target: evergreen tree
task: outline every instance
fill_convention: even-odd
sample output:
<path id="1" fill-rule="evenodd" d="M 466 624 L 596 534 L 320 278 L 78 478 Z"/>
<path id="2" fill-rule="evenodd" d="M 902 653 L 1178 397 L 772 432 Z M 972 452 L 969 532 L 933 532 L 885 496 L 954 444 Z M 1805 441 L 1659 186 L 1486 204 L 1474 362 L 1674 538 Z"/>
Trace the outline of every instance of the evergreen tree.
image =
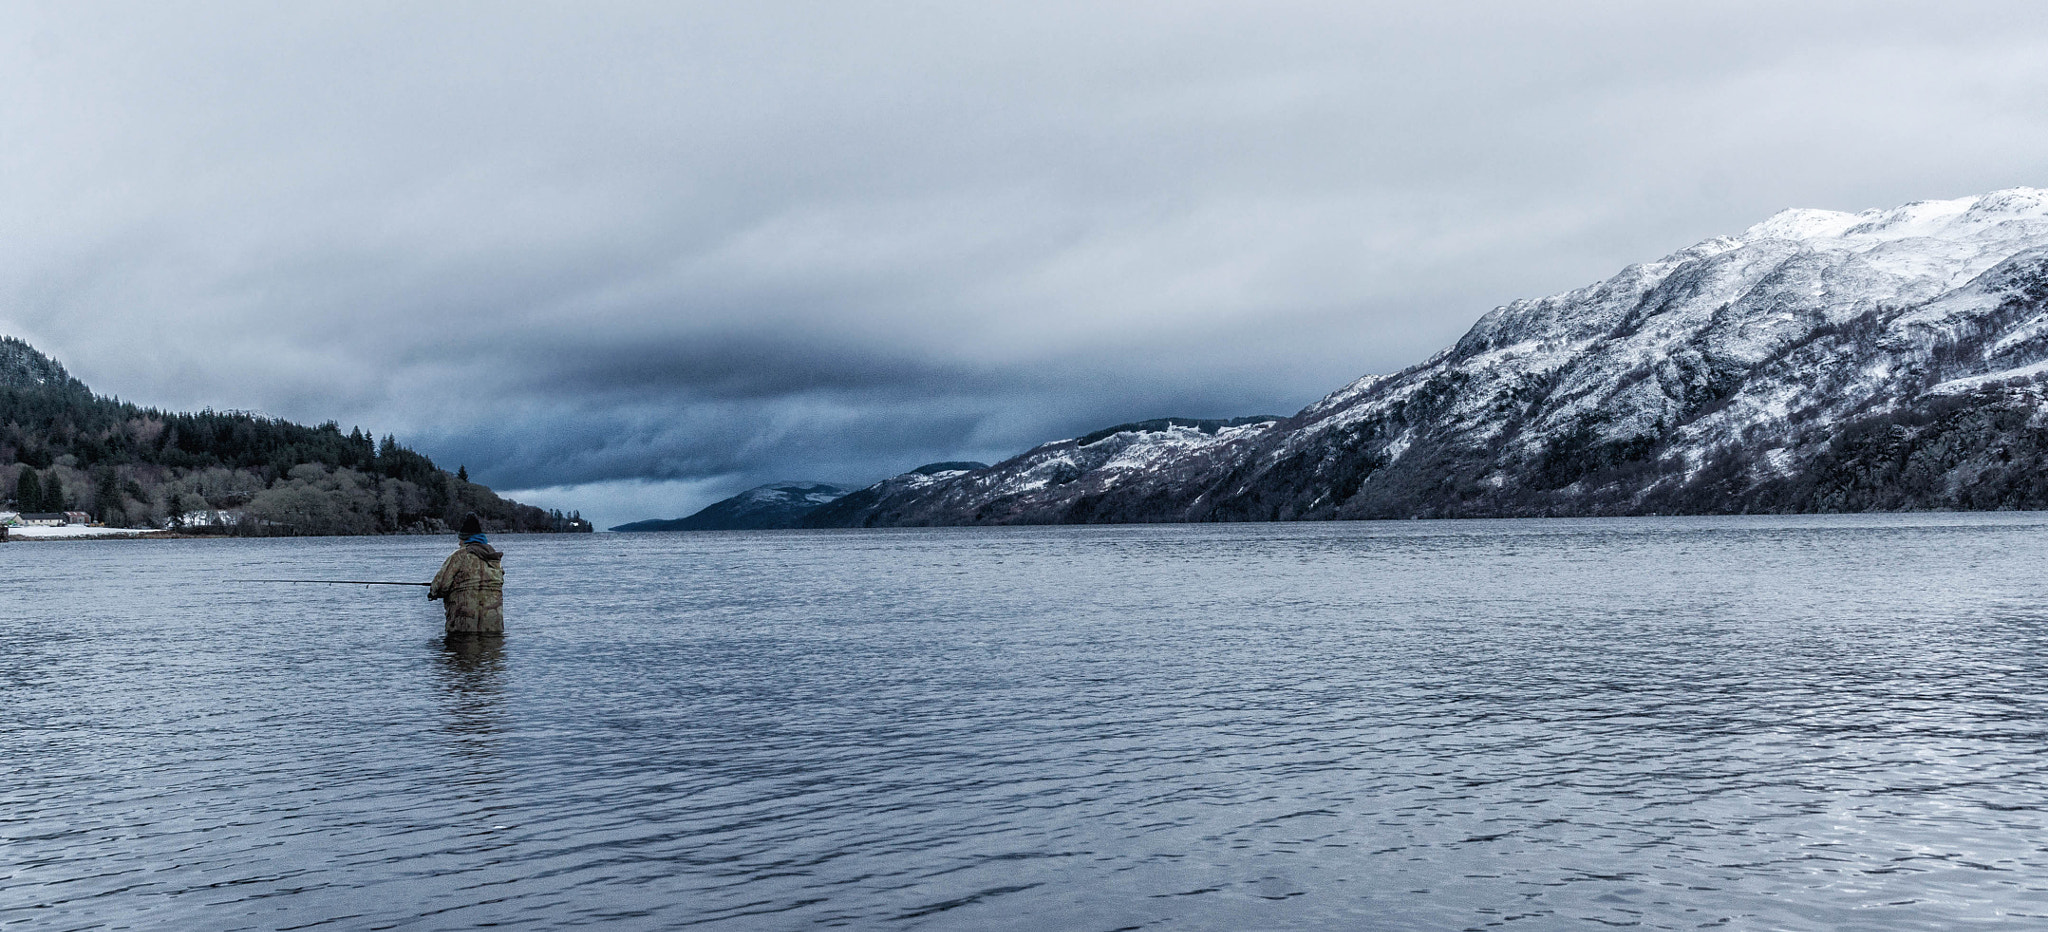
<path id="1" fill-rule="evenodd" d="M 458 466 L 457 479 L 465 483 L 469 481 L 469 477 L 466 471 L 466 465 Z"/>
<path id="2" fill-rule="evenodd" d="M 42 512 L 61 512 L 66 510 L 66 498 L 60 477 L 53 471 L 42 491 L 42 501 L 36 510 Z"/>
<path id="3" fill-rule="evenodd" d="M 41 482 L 35 470 L 25 468 L 21 470 L 16 493 L 16 507 L 23 512 L 35 512 L 42 511 L 43 495 Z"/>
<path id="4" fill-rule="evenodd" d="M 95 502 L 102 523 L 113 524 L 122 519 L 121 492 L 115 471 L 111 464 L 103 463 L 94 469 L 95 489 Z"/>

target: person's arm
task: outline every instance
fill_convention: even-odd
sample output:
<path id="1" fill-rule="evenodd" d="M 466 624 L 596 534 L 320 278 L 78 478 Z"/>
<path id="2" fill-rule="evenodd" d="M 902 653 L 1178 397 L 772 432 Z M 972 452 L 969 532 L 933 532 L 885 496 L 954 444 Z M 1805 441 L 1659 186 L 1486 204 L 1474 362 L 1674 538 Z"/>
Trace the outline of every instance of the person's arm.
<path id="1" fill-rule="evenodd" d="M 433 600 L 443 599 L 460 583 L 462 574 L 459 566 L 462 553 L 458 552 L 447 559 L 430 586 L 428 592 L 428 599 Z"/>

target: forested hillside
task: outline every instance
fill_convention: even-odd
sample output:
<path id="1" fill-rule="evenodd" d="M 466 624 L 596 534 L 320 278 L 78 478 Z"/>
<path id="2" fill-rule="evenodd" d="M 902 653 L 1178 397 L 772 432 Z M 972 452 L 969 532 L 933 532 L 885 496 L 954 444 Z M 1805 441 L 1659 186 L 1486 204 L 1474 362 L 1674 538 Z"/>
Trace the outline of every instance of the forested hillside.
<path id="1" fill-rule="evenodd" d="M 244 534 L 367 534 L 442 531 L 473 510 L 494 530 L 538 532 L 590 530 L 580 515 L 551 512 L 503 499 L 484 486 L 467 481 L 466 469 L 452 475 L 388 435 L 378 441 L 356 428 L 344 433 L 334 421 L 313 427 L 244 412 L 170 413 L 99 396 L 22 340 L 0 336 L 0 497 L 21 512 L 80 510 L 109 525 L 170 527 Z"/>

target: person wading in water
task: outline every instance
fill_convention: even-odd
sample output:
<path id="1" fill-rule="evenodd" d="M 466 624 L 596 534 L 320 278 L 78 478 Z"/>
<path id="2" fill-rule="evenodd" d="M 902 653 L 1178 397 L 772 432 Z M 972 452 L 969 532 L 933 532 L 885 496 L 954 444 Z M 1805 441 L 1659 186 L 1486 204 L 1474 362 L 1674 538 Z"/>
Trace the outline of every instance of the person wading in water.
<path id="1" fill-rule="evenodd" d="M 443 600 L 446 618 L 445 633 L 450 636 L 503 636 L 502 596 L 504 573 L 501 564 L 503 554 L 491 547 L 476 514 L 470 514 L 463 519 L 459 533 L 462 543 L 447 559 L 428 589 L 429 600 Z"/>

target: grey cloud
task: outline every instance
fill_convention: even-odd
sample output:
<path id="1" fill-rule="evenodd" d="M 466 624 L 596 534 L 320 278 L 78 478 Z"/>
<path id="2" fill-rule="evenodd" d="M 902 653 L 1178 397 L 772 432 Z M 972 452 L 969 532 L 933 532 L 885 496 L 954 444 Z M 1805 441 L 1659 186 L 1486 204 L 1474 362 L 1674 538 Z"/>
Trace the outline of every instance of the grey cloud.
<path id="1" fill-rule="evenodd" d="M 993 394 L 1002 388 L 1000 377 L 994 373 L 903 354 L 894 350 L 814 343 L 813 336 L 770 326 L 755 334 L 725 334 L 632 344 L 570 339 L 539 345 L 495 347 L 485 358 L 522 360 L 524 368 L 496 375 L 514 391 L 595 396 L 608 401 L 696 399 L 718 401 L 824 394 L 925 398 L 936 392 Z"/>
<path id="2" fill-rule="evenodd" d="M 1097 385 L 1066 370 L 1052 376 L 993 379 L 980 386 L 917 377 L 895 382 L 879 377 L 871 384 L 799 388 L 791 377 L 775 392 L 717 393 L 690 379 L 663 391 L 658 380 L 630 377 L 598 389 L 489 393 L 492 411 L 422 426 L 413 433 L 441 460 L 468 465 L 475 476 L 494 484 L 522 487 L 635 479 L 681 480 L 720 477 L 826 476 L 852 482 L 872 481 L 925 462 L 946 459 L 1000 459 L 1046 440 L 1069 436 L 1129 418 L 1133 411 L 1215 416 L 1253 412 L 1290 413 L 1297 405 L 1239 382 L 1185 386 L 1149 386 L 1127 379 L 1125 393 L 1106 399 Z"/>

